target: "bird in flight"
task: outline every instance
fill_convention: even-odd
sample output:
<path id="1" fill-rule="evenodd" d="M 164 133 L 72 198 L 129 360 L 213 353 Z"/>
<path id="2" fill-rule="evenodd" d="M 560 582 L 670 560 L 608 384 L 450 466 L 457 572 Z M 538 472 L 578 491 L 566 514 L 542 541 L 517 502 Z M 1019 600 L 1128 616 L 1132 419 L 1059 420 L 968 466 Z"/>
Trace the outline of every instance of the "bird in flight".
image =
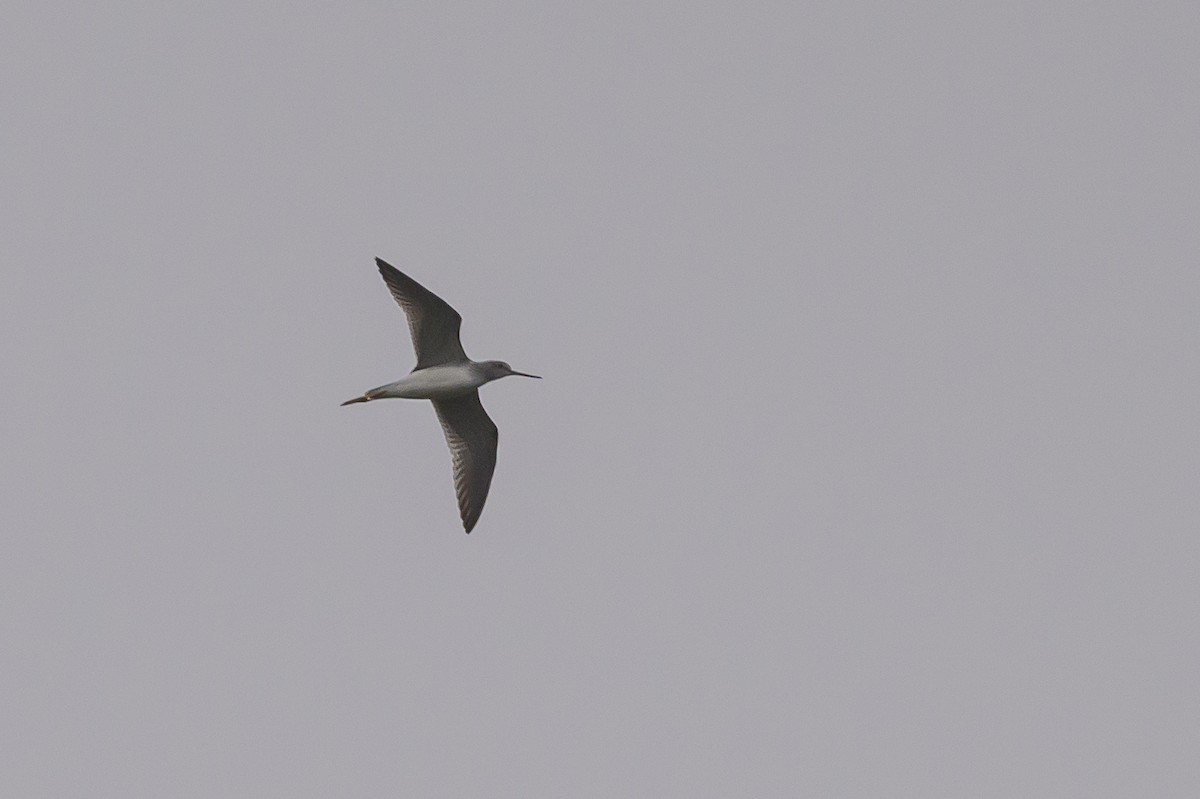
<path id="1" fill-rule="evenodd" d="M 503 361 L 473 361 L 466 356 L 459 338 L 461 316 L 444 301 L 386 262 L 376 258 L 378 268 L 392 295 L 406 314 L 417 361 L 410 374 L 399 380 L 370 390 L 341 404 L 347 405 L 385 398 L 430 399 L 433 404 L 452 454 L 455 487 L 460 514 L 465 531 L 469 534 L 477 523 L 487 496 L 495 467 L 498 431 L 481 404 L 477 388 L 488 382 L 512 375 L 536 378 L 541 377 L 516 371 Z"/>

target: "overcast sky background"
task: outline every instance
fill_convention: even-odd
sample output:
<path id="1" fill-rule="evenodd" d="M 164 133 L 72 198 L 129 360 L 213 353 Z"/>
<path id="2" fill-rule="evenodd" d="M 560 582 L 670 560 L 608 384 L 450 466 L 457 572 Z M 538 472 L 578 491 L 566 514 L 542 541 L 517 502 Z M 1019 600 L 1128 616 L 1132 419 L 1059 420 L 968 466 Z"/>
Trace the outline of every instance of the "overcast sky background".
<path id="1" fill-rule="evenodd" d="M 10 797 L 1196 796 L 1200 790 L 1200 499 L 1200 327 L 1200 7 L 1193 3 L 834 3 L 12 3 L 0 34 L 1 129 L 0 428 L 0 794 Z M 502 435 L 497 474 L 479 527 L 462 534 L 442 432 L 428 403 L 395 400 L 341 409 L 337 403 L 406 373 L 414 363 L 406 326 L 371 260 L 385 257 L 458 308 L 469 355 L 503 359 L 546 380 L 497 382 L 480 392 Z"/>

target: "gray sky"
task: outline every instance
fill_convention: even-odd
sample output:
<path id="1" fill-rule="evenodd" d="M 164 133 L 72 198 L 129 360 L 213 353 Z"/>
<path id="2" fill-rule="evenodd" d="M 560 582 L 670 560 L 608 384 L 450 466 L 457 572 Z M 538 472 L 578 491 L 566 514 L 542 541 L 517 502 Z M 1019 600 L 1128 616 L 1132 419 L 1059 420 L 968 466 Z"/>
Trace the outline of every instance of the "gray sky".
<path id="1" fill-rule="evenodd" d="M 1195 796 L 1200 792 L 1198 327 L 1200 300 L 1200 8 L 1194 3 L 839 3 L 391 3 L 15 4 L 0 32 L 3 101 L 0 356 L 6 391 L 0 422 L 0 795 L 15 797 Z M 474 534 L 461 533 L 447 451 L 429 403 L 396 401 L 340 409 L 338 402 L 405 374 L 414 362 L 405 325 L 371 261 L 386 257 L 461 310 L 467 353 L 547 376 L 544 381 L 504 381 L 481 391 L 502 438 L 492 497 Z"/>

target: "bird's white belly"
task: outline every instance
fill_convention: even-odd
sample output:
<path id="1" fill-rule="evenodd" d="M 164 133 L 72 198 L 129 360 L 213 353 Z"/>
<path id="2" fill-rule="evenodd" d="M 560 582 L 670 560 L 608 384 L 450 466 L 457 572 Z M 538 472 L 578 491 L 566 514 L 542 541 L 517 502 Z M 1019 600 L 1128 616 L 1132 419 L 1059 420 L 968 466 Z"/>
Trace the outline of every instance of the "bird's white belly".
<path id="1" fill-rule="evenodd" d="M 477 388 L 485 382 L 471 370 L 468 364 L 454 364 L 443 366 L 433 366 L 413 372 L 399 381 L 377 389 L 380 396 L 422 399 L 439 399 L 460 396 Z"/>

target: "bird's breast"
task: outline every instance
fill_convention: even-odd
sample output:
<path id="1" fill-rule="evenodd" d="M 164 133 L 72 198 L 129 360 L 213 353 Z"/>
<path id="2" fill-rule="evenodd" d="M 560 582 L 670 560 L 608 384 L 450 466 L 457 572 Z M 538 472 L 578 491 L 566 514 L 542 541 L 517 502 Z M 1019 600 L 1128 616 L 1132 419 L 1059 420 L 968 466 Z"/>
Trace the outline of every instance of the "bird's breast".
<path id="1" fill-rule="evenodd" d="M 486 382 L 472 371 L 467 363 L 443 366 L 434 366 L 412 372 L 401 380 L 386 387 L 386 396 L 404 398 L 429 399 L 439 399 L 455 397 L 470 392 Z"/>

